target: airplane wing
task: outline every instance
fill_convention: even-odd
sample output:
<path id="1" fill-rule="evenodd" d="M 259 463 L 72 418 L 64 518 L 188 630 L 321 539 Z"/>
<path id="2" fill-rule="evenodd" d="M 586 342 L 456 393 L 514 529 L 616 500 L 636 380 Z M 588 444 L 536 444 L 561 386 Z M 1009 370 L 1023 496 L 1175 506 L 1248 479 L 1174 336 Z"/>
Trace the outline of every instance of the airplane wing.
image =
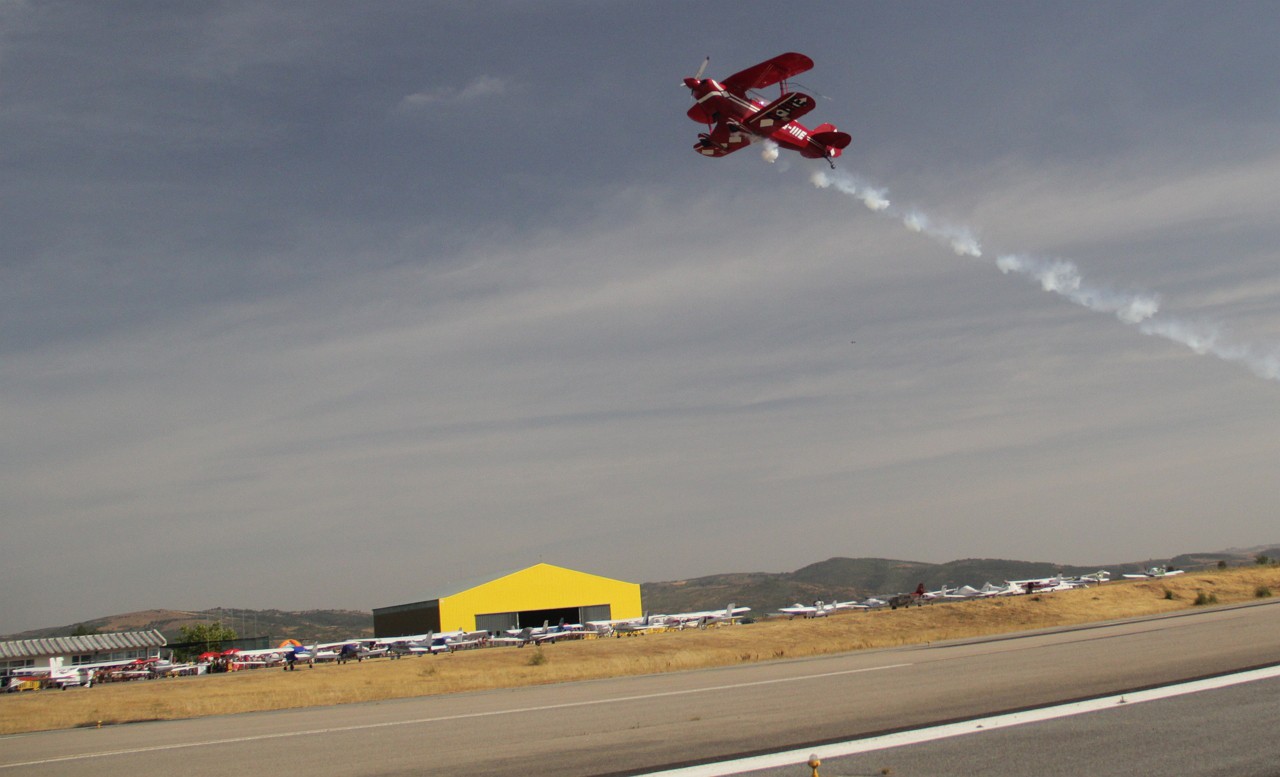
<path id="1" fill-rule="evenodd" d="M 268 648 L 264 649 L 259 649 L 241 650 L 236 656 L 247 658 L 259 658 L 274 655 L 280 656 L 287 650 L 279 648 Z"/>
<path id="2" fill-rule="evenodd" d="M 722 121 L 717 124 L 709 135 L 705 133 L 699 135 L 698 144 L 693 148 L 700 154 L 712 157 L 723 157 L 750 144 L 750 138 L 737 125 Z"/>
<path id="3" fill-rule="evenodd" d="M 810 58 L 802 54 L 788 52 L 734 74 L 725 79 L 721 84 L 728 90 L 740 96 L 744 95 L 747 90 L 764 88 L 811 69 L 815 65 Z"/>
<path id="4" fill-rule="evenodd" d="M 66 668 L 79 669 L 106 669 L 133 664 L 135 660 L 125 659 L 113 660 L 93 663 L 79 664 Z"/>
<path id="5" fill-rule="evenodd" d="M 790 615 L 811 615 L 817 612 L 817 608 L 812 606 L 808 606 L 797 603 L 793 605 L 779 608 L 779 612 Z"/>
<path id="6" fill-rule="evenodd" d="M 812 110 L 816 105 L 816 101 L 810 96 L 800 93 L 789 93 L 784 95 L 746 119 L 742 122 L 754 132 L 767 135 Z"/>

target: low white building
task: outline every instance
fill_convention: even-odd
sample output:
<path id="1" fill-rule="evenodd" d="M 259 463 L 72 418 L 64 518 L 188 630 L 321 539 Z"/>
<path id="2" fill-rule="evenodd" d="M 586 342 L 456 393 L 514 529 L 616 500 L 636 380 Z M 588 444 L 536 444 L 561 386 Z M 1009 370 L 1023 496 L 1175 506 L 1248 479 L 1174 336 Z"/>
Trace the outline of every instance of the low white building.
<path id="1" fill-rule="evenodd" d="M 138 631 L 0 642 L 0 676 L 10 675 L 19 670 L 37 671 L 54 670 L 119 661 L 157 657 L 167 641 L 158 630 Z"/>

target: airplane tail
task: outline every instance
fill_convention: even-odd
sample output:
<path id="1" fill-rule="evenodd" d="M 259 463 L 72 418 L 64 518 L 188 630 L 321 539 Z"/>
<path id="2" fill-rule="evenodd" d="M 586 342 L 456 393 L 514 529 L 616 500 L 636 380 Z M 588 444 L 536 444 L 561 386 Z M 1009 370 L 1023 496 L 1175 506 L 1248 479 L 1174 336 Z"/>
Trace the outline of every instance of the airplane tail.
<path id="1" fill-rule="evenodd" d="M 842 150 L 850 144 L 852 139 L 848 133 L 840 132 L 832 124 L 822 124 L 809 137 L 809 142 L 805 148 L 800 151 L 802 155 L 809 158 L 826 159 L 834 169 L 834 159 L 841 156 Z"/>
<path id="2" fill-rule="evenodd" d="M 854 139 L 849 133 L 838 131 L 835 124 L 819 124 L 814 129 L 812 136 L 813 140 L 817 141 L 824 146 L 831 146 L 837 148 L 843 148 L 851 143 Z"/>
<path id="3" fill-rule="evenodd" d="M 834 125 L 824 124 L 819 131 L 814 132 L 811 136 L 812 139 L 823 146 L 833 149 L 833 157 L 837 154 L 851 143 L 852 139 L 848 133 L 837 131 Z"/>

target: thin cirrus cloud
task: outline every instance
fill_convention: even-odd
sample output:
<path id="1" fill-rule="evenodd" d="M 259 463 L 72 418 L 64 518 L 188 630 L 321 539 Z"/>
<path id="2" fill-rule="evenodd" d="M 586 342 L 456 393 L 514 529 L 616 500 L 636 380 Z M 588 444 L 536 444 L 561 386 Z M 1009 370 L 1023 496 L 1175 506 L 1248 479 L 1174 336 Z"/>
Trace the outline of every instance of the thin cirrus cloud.
<path id="1" fill-rule="evenodd" d="M 449 103 L 460 103 L 504 94 L 510 89 L 507 79 L 486 75 L 479 75 L 460 88 L 452 87 L 440 87 L 428 88 L 406 96 L 399 102 L 398 109 L 404 111 L 412 111 L 429 105 Z"/>

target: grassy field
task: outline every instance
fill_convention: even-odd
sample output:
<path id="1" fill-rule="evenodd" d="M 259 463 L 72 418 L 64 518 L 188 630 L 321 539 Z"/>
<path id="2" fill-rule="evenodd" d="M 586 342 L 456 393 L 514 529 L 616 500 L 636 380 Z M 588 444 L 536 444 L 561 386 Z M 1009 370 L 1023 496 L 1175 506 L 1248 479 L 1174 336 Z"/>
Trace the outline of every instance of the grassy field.
<path id="1" fill-rule="evenodd" d="M 343 665 L 322 665 L 293 672 L 259 670 L 209 676 L 132 682 L 78 689 L 0 695 L 0 734 L 367 701 L 680 670 L 938 641 L 1162 613 L 1194 607 L 1198 596 L 1223 604 L 1253 600 L 1265 590 L 1280 593 L 1280 567 L 1255 567 L 1187 574 L 1159 580 L 1114 582 L 1092 588 L 1046 594 L 942 604 L 893 611 L 853 612 L 815 620 L 775 620 L 740 626 L 563 643 L 536 649 L 490 649 Z"/>

